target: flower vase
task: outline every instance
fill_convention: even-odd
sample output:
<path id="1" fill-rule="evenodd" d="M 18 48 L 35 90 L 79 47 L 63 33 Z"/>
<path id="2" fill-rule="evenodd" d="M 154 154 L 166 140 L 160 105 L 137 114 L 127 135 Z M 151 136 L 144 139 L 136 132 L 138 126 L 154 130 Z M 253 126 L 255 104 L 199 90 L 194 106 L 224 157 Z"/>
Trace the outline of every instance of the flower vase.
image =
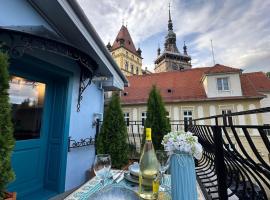
<path id="1" fill-rule="evenodd" d="M 170 163 L 171 177 L 171 184 L 172 200 L 197 200 L 197 188 L 195 170 L 195 165 L 193 157 L 190 154 L 181 152 L 175 152 L 171 157 Z"/>

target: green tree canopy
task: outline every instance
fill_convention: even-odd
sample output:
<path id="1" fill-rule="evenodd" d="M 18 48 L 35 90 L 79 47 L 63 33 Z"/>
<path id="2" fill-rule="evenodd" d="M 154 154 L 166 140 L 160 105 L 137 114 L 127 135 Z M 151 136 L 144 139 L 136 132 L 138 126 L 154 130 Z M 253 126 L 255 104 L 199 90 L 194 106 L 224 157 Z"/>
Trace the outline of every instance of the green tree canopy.
<path id="1" fill-rule="evenodd" d="M 105 112 L 104 119 L 99 135 L 97 137 L 97 142 L 96 146 L 98 154 L 110 154 L 112 161 L 112 167 L 117 168 L 121 168 L 128 163 L 128 155 L 129 151 L 128 150 L 127 137 L 128 137 L 126 124 L 125 122 L 123 113 L 120 104 L 120 99 L 118 95 L 114 94 L 111 99 Z"/>
<path id="2" fill-rule="evenodd" d="M 165 106 L 159 91 L 157 90 L 156 86 L 153 86 L 150 92 L 147 105 L 147 117 L 145 123 L 145 127 L 147 128 L 151 128 L 152 130 L 152 139 L 154 147 L 156 150 L 161 149 L 163 149 L 163 146 L 161 144 L 163 137 L 171 130 L 169 118 L 167 116 L 167 112 L 165 108 Z"/>
<path id="3" fill-rule="evenodd" d="M 269 79 L 270 77 L 270 72 L 267 72 L 266 74 Z"/>
<path id="4" fill-rule="evenodd" d="M 7 185 L 14 180 L 15 176 L 11 166 L 11 155 L 15 142 L 13 135 L 13 127 L 11 119 L 11 108 L 9 102 L 8 90 L 9 88 L 9 80 L 8 67 L 9 65 L 8 60 L 8 56 L 0 51 L 0 199 L 3 199 L 5 194 Z"/>

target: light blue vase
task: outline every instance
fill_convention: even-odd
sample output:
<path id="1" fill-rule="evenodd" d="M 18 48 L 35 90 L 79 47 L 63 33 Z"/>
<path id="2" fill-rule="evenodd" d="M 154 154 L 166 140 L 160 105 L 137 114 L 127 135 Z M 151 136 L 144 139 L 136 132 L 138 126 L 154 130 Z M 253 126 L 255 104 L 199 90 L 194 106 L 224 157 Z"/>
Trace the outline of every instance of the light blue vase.
<path id="1" fill-rule="evenodd" d="M 171 157 L 170 163 L 171 177 L 171 184 L 172 200 L 197 200 L 197 189 L 196 180 L 195 169 L 195 165 L 193 157 L 189 154 L 180 152 L 175 152 Z"/>

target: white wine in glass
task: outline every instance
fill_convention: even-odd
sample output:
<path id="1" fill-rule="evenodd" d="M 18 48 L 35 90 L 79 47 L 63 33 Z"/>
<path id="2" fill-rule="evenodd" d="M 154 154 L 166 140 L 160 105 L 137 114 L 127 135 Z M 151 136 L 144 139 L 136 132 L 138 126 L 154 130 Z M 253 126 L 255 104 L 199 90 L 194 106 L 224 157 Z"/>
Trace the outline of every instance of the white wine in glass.
<path id="1" fill-rule="evenodd" d="M 97 156 L 96 154 L 94 165 L 94 171 L 96 175 L 101 181 L 102 185 L 104 185 L 105 180 L 109 177 L 110 173 L 111 165 L 111 156 L 108 154 L 98 154 Z"/>

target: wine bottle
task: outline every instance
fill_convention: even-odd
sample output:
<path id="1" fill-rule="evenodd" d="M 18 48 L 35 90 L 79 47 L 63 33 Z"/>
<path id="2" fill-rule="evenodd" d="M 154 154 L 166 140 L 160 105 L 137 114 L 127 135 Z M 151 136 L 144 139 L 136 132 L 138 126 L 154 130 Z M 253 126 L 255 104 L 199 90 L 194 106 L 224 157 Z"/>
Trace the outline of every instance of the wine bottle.
<path id="1" fill-rule="evenodd" d="M 140 159 L 139 166 L 140 166 L 139 181 L 139 195 L 142 199 L 146 199 L 148 200 L 157 198 L 159 186 L 159 181 L 157 181 L 157 178 L 159 170 L 159 165 L 152 142 L 151 132 L 151 128 L 146 128 L 146 139 Z"/>

